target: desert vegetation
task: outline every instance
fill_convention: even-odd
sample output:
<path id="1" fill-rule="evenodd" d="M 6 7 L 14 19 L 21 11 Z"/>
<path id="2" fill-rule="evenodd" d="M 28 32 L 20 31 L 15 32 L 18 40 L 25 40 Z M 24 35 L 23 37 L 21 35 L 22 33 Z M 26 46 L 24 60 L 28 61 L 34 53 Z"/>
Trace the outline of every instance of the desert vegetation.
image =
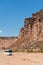
<path id="1" fill-rule="evenodd" d="M 13 50 L 13 52 L 27 52 L 32 53 L 30 52 L 38 53 L 36 52 L 43 53 L 43 41 L 39 42 L 35 42 L 31 43 L 26 46 L 21 47 L 17 49 Z"/>

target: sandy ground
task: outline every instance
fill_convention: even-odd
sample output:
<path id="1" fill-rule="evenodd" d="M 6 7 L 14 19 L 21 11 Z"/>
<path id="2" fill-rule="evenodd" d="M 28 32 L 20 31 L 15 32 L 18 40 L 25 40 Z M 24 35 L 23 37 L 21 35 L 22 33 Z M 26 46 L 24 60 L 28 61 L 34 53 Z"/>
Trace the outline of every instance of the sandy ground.
<path id="1" fill-rule="evenodd" d="M 0 65 L 43 65 L 43 53 L 29 53 L 23 52 L 25 53 L 22 52 L 17 52 L 12 54 L 14 55 L 10 56 L 7 56 L 4 52 L 0 52 Z"/>

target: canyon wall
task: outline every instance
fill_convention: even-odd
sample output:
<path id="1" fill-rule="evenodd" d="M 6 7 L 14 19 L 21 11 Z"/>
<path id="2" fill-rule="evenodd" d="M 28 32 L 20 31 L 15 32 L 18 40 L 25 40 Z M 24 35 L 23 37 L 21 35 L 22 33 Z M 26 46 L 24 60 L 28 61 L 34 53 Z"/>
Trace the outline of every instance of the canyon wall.
<path id="1" fill-rule="evenodd" d="M 24 28 L 21 29 L 20 34 L 21 38 L 23 35 L 23 37 L 27 39 L 28 37 L 28 39 L 30 42 L 33 41 L 43 41 L 43 10 L 40 10 L 40 11 L 34 14 L 32 14 L 32 18 L 26 18 L 24 22 Z M 25 36 L 26 36 L 26 37 L 25 37 Z"/>
<path id="2" fill-rule="evenodd" d="M 18 48 L 16 49 L 21 48 L 26 46 L 29 47 L 29 44 L 33 42 L 38 42 L 43 41 L 43 9 L 41 10 L 40 11 L 33 14 L 32 13 L 32 17 L 30 18 L 25 18 L 24 23 L 24 27 L 21 28 L 19 36 L 16 38 L 6 38 L 8 39 L 4 38 L 0 38 L 0 48 L 5 48 L 3 47 L 11 49 L 15 49 Z"/>

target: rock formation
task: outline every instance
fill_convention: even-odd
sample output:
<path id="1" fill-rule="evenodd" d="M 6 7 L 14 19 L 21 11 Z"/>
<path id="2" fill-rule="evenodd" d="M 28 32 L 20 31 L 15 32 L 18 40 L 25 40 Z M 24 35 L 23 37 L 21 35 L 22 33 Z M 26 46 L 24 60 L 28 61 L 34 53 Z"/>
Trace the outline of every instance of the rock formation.
<path id="1" fill-rule="evenodd" d="M 29 41 L 31 42 L 32 41 L 43 41 L 43 10 L 40 10 L 40 11 L 34 14 L 32 14 L 32 18 L 26 18 L 24 22 L 24 28 L 21 29 L 21 33 L 22 35 L 20 36 L 25 35 L 23 37 L 27 36 Z"/>
<path id="2" fill-rule="evenodd" d="M 0 49 L 6 49 L 10 46 L 16 41 L 17 41 L 17 37 L 0 37 Z"/>
<path id="3" fill-rule="evenodd" d="M 2 48 L 4 47 L 7 48 L 16 49 L 20 48 L 27 47 L 31 46 L 33 42 L 39 42 L 43 41 L 43 9 L 41 10 L 40 11 L 33 14 L 32 13 L 32 18 L 25 18 L 24 22 L 24 26 L 25 27 L 21 28 L 20 33 L 18 37 L 19 38 L 12 38 L 10 39 L 11 38 L 8 39 L 4 38 L 6 39 L 0 38 L 0 45 Z M 15 42 L 15 40 L 16 40 L 16 41 Z M 33 44 L 33 46 L 34 46 L 34 45 Z M 6 46 L 7 46 L 8 47 L 6 47 Z M 3 46 L 3 47 L 2 47 L 2 46 Z"/>

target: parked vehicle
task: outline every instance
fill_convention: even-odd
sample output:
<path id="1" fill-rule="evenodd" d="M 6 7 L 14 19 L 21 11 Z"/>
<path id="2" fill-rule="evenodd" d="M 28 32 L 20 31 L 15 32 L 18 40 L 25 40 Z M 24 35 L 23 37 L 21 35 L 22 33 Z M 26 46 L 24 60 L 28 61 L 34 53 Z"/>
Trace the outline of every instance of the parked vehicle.
<path id="1" fill-rule="evenodd" d="M 5 54 L 11 56 L 12 54 L 12 50 L 5 50 Z"/>

